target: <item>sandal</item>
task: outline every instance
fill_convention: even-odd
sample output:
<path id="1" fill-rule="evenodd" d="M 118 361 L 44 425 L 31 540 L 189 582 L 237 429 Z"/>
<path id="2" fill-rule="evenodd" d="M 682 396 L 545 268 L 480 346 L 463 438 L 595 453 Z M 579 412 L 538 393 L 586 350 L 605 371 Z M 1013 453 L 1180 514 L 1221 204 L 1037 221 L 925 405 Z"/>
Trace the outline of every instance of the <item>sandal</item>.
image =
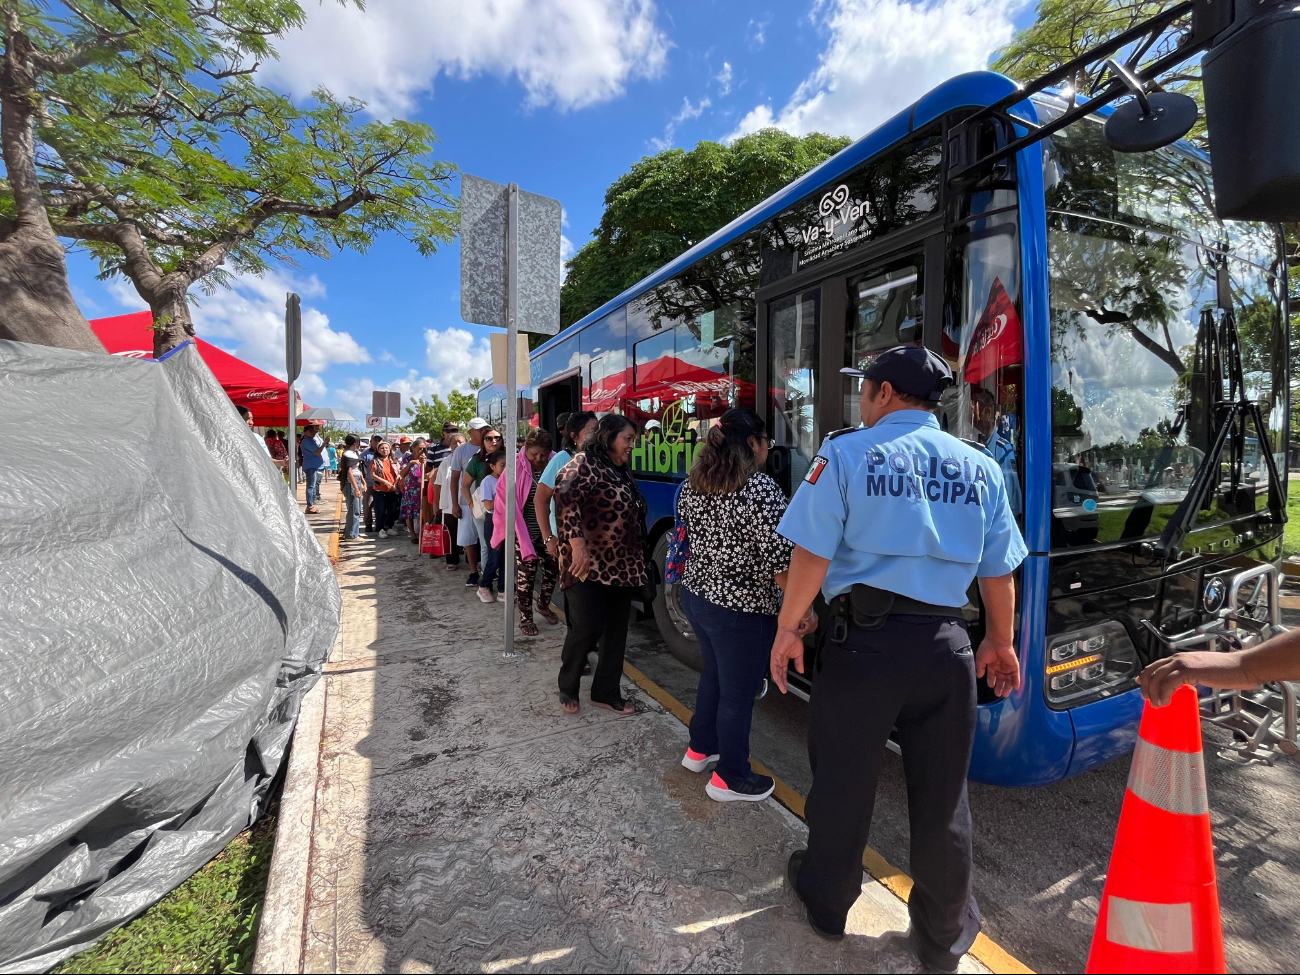
<path id="1" fill-rule="evenodd" d="M 579 712 L 579 703 L 578 699 L 569 696 L 561 692 L 559 696 L 564 712 L 569 715 L 577 715 Z"/>
<path id="2" fill-rule="evenodd" d="M 559 618 L 550 606 L 539 607 L 537 611 L 547 623 L 553 626 L 560 622 Z"/>
<path id="3" fill-rule="evenodd" d="M 536 636 L 539 632 L 535 623 L 531 620 L 521 620 L 519 626 L 520 630 L 524 636 Z"/>
<path id="4" fill-rule="evenodd" d="M 610 703 L 599 701 L 593 698 L 590 703 L 596 707 L 605 709 L 623 715 L 630 715 L 634 713 L 635 709 L 633 703 L 629 700 L 619 698 L 616 702 Z"/>

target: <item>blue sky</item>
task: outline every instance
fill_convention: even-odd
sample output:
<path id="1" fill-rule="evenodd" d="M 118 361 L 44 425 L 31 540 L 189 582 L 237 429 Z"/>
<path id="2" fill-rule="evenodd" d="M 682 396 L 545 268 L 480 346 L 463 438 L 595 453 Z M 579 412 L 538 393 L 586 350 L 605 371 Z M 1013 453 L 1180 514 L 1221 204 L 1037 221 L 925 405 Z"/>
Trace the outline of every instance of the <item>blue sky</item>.
<path id="1" fill-rule="evenodd" d="M 566 250 L 582 246 L 600 219 L 604 189 L 636 160 L 670 145 L 690 147 L 702 139 L 722 140 L 770 124 L 798 134 L 816 130 L 859 137 L 947 77 L 985 65 L 992 51 L 1033 18 L 1027 0 L 807 0 L 763 5 L 719 0 L 518 0 L 368 0 L 365 11 L 308 1 L 306 27 L 279 41 L 280 60 L 265 71 L 263 81 L 300 98 L 319 85 L 365 99 L 375 115 L 415 118 L 431 124 L 440 139 L 439 156 L 476 175 L 557 198 L 564 205 Z M 197 299 L 194 309 L 198 334 L 260 367 L 283 376 L 283 300 L 286 289 L 302 294 L 304 313 L 304 396 L 313 405 L 331 405 L 364 415 L 372 388 L 398 389 L 404 398 L 464 387 L 468 377 L 491 375 L 486 329 L 459 320 L 459 250 L 454 243 L 429 259 L 393 236 L 363 255 L 348 253 L 237 281 L 233 289 Z M 91 262 L 76 252 L 68 257 L 74 292 L 88 318 L 143 308 L 128 282 L 98 282 Z"/>

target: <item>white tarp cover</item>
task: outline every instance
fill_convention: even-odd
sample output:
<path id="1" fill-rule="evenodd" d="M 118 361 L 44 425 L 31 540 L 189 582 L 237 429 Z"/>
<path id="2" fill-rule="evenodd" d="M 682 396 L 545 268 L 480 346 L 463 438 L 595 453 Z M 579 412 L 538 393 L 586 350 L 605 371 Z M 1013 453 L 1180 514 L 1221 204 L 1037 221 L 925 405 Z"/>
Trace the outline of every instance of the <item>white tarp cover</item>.
<path id="1" fill-rule="evenodd" d="M 0 971 L 43 971 L 135 916 L 192 875 L 256 817 L 287 750 L 301 699 L 316 680 L 337 636 L 341 599 L 331 566 L 280 476 L 190 342 L 157 362 L 0 341 L 0 722 Z"/>

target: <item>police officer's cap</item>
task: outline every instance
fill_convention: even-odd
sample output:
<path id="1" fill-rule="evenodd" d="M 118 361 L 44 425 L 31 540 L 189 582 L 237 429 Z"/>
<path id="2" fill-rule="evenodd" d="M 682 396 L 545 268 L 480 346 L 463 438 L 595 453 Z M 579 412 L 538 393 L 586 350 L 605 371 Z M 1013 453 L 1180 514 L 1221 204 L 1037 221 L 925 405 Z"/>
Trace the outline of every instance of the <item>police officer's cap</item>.
<path id="1" fill-rule="evenodd" d="M 840 370 L 842 374 L 869 379 L 879 384 L 888 381 L 896 391 L 937 403 L 941 398 L 944 390 L 955 382 L 951 370 L 943 358 L 926 348 L 914 345 L 901 345 L 885 351 L 864 369 L 844 368 Z"/>

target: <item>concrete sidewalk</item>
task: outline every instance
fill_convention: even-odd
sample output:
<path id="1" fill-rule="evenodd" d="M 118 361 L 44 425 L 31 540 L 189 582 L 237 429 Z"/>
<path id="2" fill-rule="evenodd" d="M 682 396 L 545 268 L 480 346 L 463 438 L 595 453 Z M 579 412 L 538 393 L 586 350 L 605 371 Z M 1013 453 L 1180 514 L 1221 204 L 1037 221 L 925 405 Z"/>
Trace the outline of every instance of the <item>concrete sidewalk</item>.
<path id="1" fill-rule="evenodd" d="M 705 776 L 688 773 L 678 765 L 688 737 L 682 724 L 631 683 L 623 683 L 638 712 L 623 718 L 587 705 L 576 718 L 562 714 L 554 687 L 564 626 L 516 642 L 528 653 L 520 660 L 502 660 L 502 605 L 482 605 L 463 580 L 401 538 L 344 544 L 337 569 L 344 599 L 342 636 L 324 678 L 304 703 L 286 785 L 255 969 L 260 972 L 592 971 L 915 971 L 918 967 L 905 945 L 887 934 L 906 928 L 906 908 L 896 896 L 868 877 L 843 942 L 832 945 L 813 936 L 784 880 L 785 859 L 805 842 L 803 823 L 776 802 L 717 804 L 704 795 Z M 968 956 L 962 971 L 986 971 Z"/>

